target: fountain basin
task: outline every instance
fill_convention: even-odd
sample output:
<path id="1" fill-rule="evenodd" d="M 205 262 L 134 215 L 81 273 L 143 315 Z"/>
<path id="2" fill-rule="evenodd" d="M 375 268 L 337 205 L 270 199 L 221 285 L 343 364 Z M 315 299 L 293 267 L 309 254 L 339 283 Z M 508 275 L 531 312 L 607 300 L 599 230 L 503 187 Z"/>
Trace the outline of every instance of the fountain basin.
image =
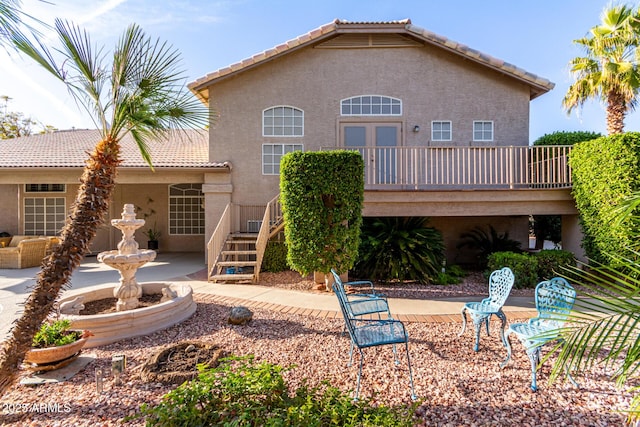
<path id="1" fill-rule="evenodd" d="M 177 294 L 176 298 L 150 306 L 111 313 L 91 315 L 60 315 L 71 321 L 71 328 L 80 330 L 89 329 L 94 335 L 87 340 L 85 348 L 95 347 L 105 345 L 128 338 L 149 334 L 159 330 L 168 328 L 189 318 L 196 311 L 196 305 L 193 300 L 192 289 L 189 285 L 161 282 L 140 283 L 143 294 L 161 294 L 163 288 L 168 287 Z M 84 303 L 107 298 L 113 298 L 115 286 L 103 286 L 74 293 L 60 300 L 60 304 L 72 300 L 80 295 L 84 297 Z"/>

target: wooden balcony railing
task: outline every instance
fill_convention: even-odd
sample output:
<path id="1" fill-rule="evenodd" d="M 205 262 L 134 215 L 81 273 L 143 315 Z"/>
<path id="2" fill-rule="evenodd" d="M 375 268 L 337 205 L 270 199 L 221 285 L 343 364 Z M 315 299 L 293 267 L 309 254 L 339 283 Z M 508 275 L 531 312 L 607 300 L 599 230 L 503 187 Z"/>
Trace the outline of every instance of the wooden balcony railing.
<path id="1" fill-rule="evenodd" d="M 349 147 L 360 152 L 365 161 L 365 190 L 444 190 L 467 189 L 511 189 L 528 188 L 532 189 L 571 188 L 571 172 L 568 160 L 571 146 L 511 146 L 505 147 L 491 146 L 489 147 Z"/>

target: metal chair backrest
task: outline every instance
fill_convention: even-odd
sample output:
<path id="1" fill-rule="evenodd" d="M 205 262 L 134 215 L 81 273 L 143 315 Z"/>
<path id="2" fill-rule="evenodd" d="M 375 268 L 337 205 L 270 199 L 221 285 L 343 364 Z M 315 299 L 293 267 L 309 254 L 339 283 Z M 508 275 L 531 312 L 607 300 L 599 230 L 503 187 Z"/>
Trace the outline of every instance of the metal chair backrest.
<path id="1" fill-rule="evenodd" d="M 341 283 L 335 282 L 333 285 L 333 290 L 337 297 L 346 326 L 350 336 L 353 342 L 357 344 L 356 340 L 356 336 L 354 332 L 355 325 L 354 324 L 355 319 L 345 292 L 343 287 Z"/>
<path id="2" fill-rule="evenodd" d="M 496 307 L 502 307 L 506 301 L 515 282 L 515 278 L 511 269 L 507 267 L 503 267 L 502 269 L 493 271 L 489 278 L 489 297 L 482 302 L 488 303 Z"/>
<path id="3" fill-rule="evenodd" d="M 563 325 L 571 311 L 575 302 L 576 296 L 576 291 L 564 278 L 556 277 L 549 280 L 540 282 L 536 287 L 535 294 L 535 302 L 538 313 L 538 317 L 530 320 L 530 323 L 534 323 L 545 327 L 547 329 L 554 329 L 559 328 Z"/>

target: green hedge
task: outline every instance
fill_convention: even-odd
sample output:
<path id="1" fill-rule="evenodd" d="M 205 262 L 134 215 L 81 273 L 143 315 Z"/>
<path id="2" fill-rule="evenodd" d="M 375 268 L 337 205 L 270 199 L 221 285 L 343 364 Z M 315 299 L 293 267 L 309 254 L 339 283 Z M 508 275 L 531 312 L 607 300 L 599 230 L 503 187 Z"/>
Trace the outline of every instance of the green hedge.
<path id="1" fill-rule="evenodd" d="M 581 223 L 584 234 L 583 247 L 589 258 L 605 264 L 610 260 L 606 254 L 621 254 L 631 243 L 632 223 L 630 219 L 623 222 L 618 222 L 617 208 L 623 200 L 635 191 L 640 190 L 640 133 L 634 132 L 605 137 L 581 143 L 574 147 L 569 161 L 573 171 L 573 193 L 580 216 Z"/>
<path id="2" fill-rule="evenodd" d="M 537 258 L 538 264 L 538 275 L 539 281 L 548 280 L 559 275 L 563 275 L 567 273 L 563 268 L 564 267 L 571 266 L 576 267 L 576 260 L 574 254 L 568 251 L 560 250 L 543 250 L 533 255 Z"/>
<path id="3" fill-rule="evenodd" d="M 289 269 L 287 262 L 287 247 L 285 243 L 286 242 L 270 241 L 267 245 L 262 262 L 261 270 L 267 272 L 281 272 Z"/>
<path id="4" fill-rule="evenodd" d="M 546 134 L 534 141 L 533 145 L 572 145 L 581 142 L 596 139 L 602 137 L 602 134 L 596 132 L 578 131 L 574 131 L 570 132 L 566 131 L 558 131 L 550 134 Z"/>
<path id="5" fill-rule="evenodd" d="M 285 227 L 285 236 L 288 249 L 287 261 L 292 268 L 304 275 L 317 271 L 327 274 L 332 267 L 342 273 L 352 268 L 358 256 L 364 187 L 364 167 L 362 156 L 356 151 L 336 150 L 323 152 L 295 152 L 286 154 L 281 161 L 280 187 Z"/>
<path id="6" fill-rule="evenodd" d="M 536 286 L 538 282 L 538 261 L 536 257 L 526 254 L 522 254 L 511 252 L 495 252 L 489 255 L 487 267 L 489 272 L 500 269 L 504 267 L 508 267 L 513 271 L 515 278 L 514 288 L 531 288 Z"/>
<path id="7" fill-rule="evenodd" d="M 563 267 L 572 266 L 576 266 L 576 260 L 574 256 L 571 252 L 562 250 L 543 250 L 539 252 L 528 254 L 524 253 L 522 254 L 511 252 L 495 252 L 489 256 L 487 275 L 491 272 L 508 266 L 513 272 L 515 277 L 514 288 L 530 288 L 534 287 L 541 281 L 550 279 L 557 276 L 567 275 L 567 271 Z"/>

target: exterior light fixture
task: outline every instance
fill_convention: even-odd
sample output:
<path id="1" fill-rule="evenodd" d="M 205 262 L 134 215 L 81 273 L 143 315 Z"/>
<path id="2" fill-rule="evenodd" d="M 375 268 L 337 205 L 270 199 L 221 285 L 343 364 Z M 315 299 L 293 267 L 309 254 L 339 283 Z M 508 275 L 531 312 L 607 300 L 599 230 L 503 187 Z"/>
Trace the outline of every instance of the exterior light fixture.
<path id="1" fill-rule="evenodd" d="M 417 132 L 416 133 L 420 131 L 420 127 L 419 125 L 415 125 L 413 128 L 413 132 Z"/>

